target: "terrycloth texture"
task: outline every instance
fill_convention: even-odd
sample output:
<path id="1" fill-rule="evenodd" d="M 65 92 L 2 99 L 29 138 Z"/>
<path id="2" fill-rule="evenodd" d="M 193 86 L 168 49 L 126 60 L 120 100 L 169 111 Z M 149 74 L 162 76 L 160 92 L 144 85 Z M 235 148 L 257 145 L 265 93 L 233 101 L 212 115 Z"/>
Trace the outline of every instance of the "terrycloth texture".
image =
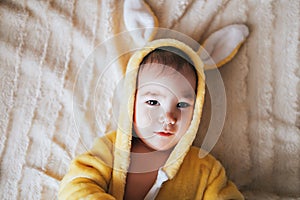
<path id="1" fill-rule="evenodd" d="M 91 62 L 83 68 L 79 68 L 95 46 L 116 34 L 125 30 L 122 1 L 113 0 L 109 1 L 36 1 L 0 1 L 0 135 L 0 199 L 55 199 L 58 188 L 58 184 L 72 158 L 85 150 L 99 134 L 113 128 L 114 117 L 111 106 L 113 99 L 113 90 L 123 72 L 116 63 L 112 63 L 108 75 L 100 79 L 103 66 L 111 61 L 111 56 L 97 56 L 101 62 Z M 271 0 L 265 1 L 250 0 L 238 1 L 169 0 L 165 1 L 146 0 L 159 22 L 160 26 L 180 31 L 201 42 L 214 31 L 231 23 L 246 23 L 250 29 L 250 36 L 240 50 L 234 60 L 229 63 L 220 70 L 226 87 L 227 103 L 227 115 L 222 135 L 212 153 L 221 160 L 229 176 L 242 190 L 247 199 L 300 199 L 300 154 L 299 79 L 300 75 L 299 62 L 299 34 L 300 2 Z M 209 112 L 207 100 L 204 109 L 201 130 L 206 130 Z M 121 48 L 115 42 L 101 52 L 111 55 Z M 200 133 L 195 143 L 200 145 L 201 137 Z M 94 97 L 98 100 L 94 104 Z"/>
<path id="2" fill-rule="evenodd" d="M 224 199 L 244 199 L 233 183 L 227 180 L 224 168 L 221 165 L 215 158 L 209 155 L 199 160 L 199 148 L 192 147 L 188 152 L 176 176 L 171 180 L 164 183 L 155 199 L 159 200 L 172 199 L 204 199 L 209 200 Z M 111 167 L 114 158 L 113 155 L 113 146 L 115 142 L 116 132 L 113 132 L 104 137 L 99 138 L 90 152 L 84 154 L 79 156 L 73 160 L 69 171 L 63 179 L 59 193 L 59 199 L 78 199 L 86 197 L 93 199 L 120 199 L 106 193 L 110 192 L 113 185 L 111 182 L 113 172 Z M 115 181 L 121 181 L 121 176 L 118 176 Z"/>
<path id="3" fill-rule="evenodd" d="M 74 199 L 87 198 L 95 199 L 99 198 L 104 199 L 117 199 L 107 192 L 111 189 L 112 169 L 112 165 L 114 157 L 113 154 L 114 152 L 113 147 L 115 143 L 116 133 L 117 132 L 113 132 L 104 137 L 98 138 L 95 142 L 94 147 L 90 151 L 75 158 L 72 162 L 69 169 L 68 173 L 64 177 L 59 188 L 58 199 Z"/>

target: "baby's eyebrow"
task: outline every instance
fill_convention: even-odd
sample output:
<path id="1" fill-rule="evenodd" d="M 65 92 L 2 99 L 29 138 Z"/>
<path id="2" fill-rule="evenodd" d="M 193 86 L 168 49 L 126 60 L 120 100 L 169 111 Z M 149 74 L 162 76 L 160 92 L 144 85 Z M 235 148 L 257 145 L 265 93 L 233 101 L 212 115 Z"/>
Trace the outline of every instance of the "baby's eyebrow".
<path id="1" fill-rule="evenodd" d="M 150 96 L 159 97 L 157 96 L 161 97 L 165 97 L 166 96 L 160 93 L 151 91 L 146 91 L 148 92 L 142 93 L 142 96 Z"/>
<path id="2" fill-rule="evenodd" d="M 158 92 L 148 91 L 146 92 L 141 94 L 141 96 L 146 96 L 157 97 L 161 97 L 165 98 L 166 97 L 165 95 Z M 195 99 L 195 93 L 186 93 L 184 95 L 183 93 L 183 97 L 186 99 L 193 100 Z"/>
<path id="3" fill-rule="evenodd" d="M 193 93 L 187 93 L 189 94 L 185 94 L 184 97 L 188 99 L 192 99 L 191 100 L 195 99 L 195 94 Z"/>

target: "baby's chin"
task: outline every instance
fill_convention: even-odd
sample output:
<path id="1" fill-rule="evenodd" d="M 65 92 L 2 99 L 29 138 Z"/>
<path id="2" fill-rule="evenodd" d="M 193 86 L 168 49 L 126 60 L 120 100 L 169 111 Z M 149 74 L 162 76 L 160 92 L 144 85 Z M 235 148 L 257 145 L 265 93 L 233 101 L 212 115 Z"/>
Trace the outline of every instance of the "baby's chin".
<path id="1" fill-rule="evenodd" d="M 153 150 L 154 151 L 166 152 L 169 151 L 173 150 L 173 148 L 177 145 L 175 144 L 168 144 L 159 146 L 150 144 L 148 142 L 148 144 L 146 143 L 145 145 L 149 146 L 147 147 Z"/>

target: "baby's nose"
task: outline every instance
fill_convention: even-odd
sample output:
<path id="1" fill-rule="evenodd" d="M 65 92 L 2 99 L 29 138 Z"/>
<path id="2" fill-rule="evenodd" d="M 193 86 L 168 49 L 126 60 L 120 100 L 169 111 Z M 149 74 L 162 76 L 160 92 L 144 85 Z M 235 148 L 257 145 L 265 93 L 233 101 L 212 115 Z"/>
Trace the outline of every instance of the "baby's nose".
<path id="1" fill-rule="evenodd" d="M 160 122 L 166 125 L 173 125 L 177 122 L 177 118 L 174 112 L 173 112 L 167 111 L 169 112 L 163 112 L 160 118 Z"/>
<path id="2" fill-rule="evenodd" d="M 168 112 L 166 112 L 165 117 L 165 123 L 168 124 L 174 125 L 175 124 L 177 120 L 175 116 L 174 117 L 174 113 Z"/>

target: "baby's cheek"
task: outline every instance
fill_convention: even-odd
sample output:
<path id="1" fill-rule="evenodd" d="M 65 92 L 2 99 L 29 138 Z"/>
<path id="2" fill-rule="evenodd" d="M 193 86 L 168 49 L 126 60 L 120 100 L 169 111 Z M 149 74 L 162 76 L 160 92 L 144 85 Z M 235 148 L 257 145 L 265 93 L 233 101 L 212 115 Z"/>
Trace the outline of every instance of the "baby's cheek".
<path id="1" fill-rule="evenodd" d="M 150 124 L 147 119 L 149 117 L 146 116 L 144 117 L 142 117 L 140 124 L 141 127 L 139 128 L 147 128 L 149 125 Z"/>
<path id="2" fill-rule="evenodd" d="M 145 109 L 141 109 L 138 115 L 136 120 L 137 122 L 138 127 L 141 128 L 146 128 L 150 126 L 152 122 L 152 118 L 153 118 L 149 112 L 149 111 Z"/>
<path id="3" fill-rule="evenodd" d="M 147 114 L 146 119 L 149 124 L 152 124 L 159 120 L 160 113 L 160 109 L 156 108 L 150 110 L 148 110 Z"/>
<path id="4" fill-rule="evenodd" d="M 182 122 L 182 127 L 186 129 L 188 128 L 191 122 L 192 118 L 192 112 L 190 112 L 186 113 L 183 117 Z"/>

